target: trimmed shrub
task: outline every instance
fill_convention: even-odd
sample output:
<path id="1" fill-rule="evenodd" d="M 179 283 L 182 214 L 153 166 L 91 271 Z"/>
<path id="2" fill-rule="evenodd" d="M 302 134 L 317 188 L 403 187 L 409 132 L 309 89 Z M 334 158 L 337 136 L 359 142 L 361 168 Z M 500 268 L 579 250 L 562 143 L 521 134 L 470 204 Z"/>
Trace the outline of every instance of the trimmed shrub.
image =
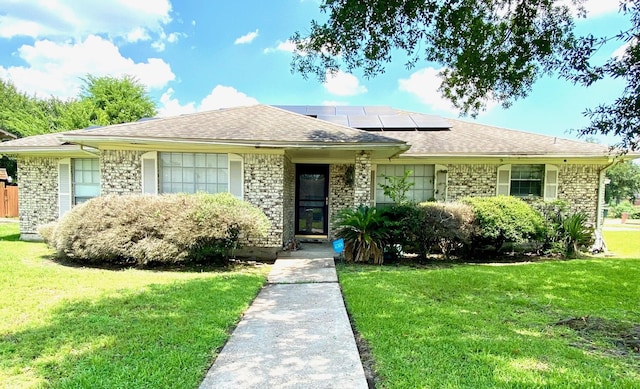
<path id="1" fill-rule="evenodd" d="M 452 254 L 460 251 L 470 244 L 474 231 L 473 220 L 474 222 L 474 213 L 471 205 L 460 203 L 445 203 L 427 202 L 420 204 L 417 208 L 417 222 L 412 225 L 413 229 L 413 235 L 418 246 L 419 254 L 424 257 L 436 246 L 447 259 Z"/>
<path id="2" fill-rule="evenodd" d="M 196 261 L 218 261 L 225 259 L 230 250 L 236 247 L 240 239 L 255 236 L 264 236 L 270 223 L 264 214 L 258 208 L 227 193 L 211 194 L 200 193 L 195 195 L 171 194 L 158 196 L 142 195 L 120 196 L 113 195 L 95 198 L 73 208 L 53 227 L 45 226 L 39 230 L 46 242 L 57 251 L 59 256 L 87 263 L 111 263 L 140 266 L 155 263 L 174 263 Z"/>
<path id="3" fill-rule="evenodd" d="M 509 196 L 499 196 L 495 197 L 486 197 L 466 198 L 462 201 L 472 206 L 474 212 L 477 231 L 471 248 L 476 249 L 485 245 L 490 245 L 498 252 L 506 242 L 521 244 L 531 240 L 539 240 L 544 237 L 545 227 L 542 215 L 521 199 Z"/>

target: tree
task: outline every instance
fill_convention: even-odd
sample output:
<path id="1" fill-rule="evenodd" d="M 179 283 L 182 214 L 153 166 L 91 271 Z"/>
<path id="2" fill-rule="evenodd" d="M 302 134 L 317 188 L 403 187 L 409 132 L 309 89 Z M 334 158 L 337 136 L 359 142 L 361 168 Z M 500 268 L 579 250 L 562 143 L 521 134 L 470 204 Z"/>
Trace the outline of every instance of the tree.
<path id="1" fill-rule="evenodd" d="M 12 83 L 0 79 L 0 127 L 20 137 L 85 128 L 94 125 L 105 125 L 136 121 L 141 118 L 155 116 L 157 112 L 155 103 L 146 93 L 145 87 L 132 76 L 114 77 L 96 77 L 89 74 L 84 81 L 81 94 L 77 98 L 65 100 L 53 97 L 43 99 L 20 92 Z M 0 159 L 0 167 L 5 167 L 11 176 L 16 176 L 16 160 L 5 156 Z"/>
<path id="2" fill-rule="evenodd" d="M 432 62 L 443 66 L 440 90 L 462 113 L 474 116 L 491 100 L 498 101 L 508 108 L 517 99 L 527 96 L 536 80 L 545 75 L 556 74 L 577 84 L 588 86 L 606 77 L 623 78 L 628 85 L 617 101 L 584 112 L 593 122 L 579 131 L 583 135 L 614 133 L 622 137 L 621 146 L 634 150 L 640 147 L 640 65 L 640 48 L 637 42 L 640 31 L 640 0 L 620 0 L 620 12 L 629 17 L 632 27 L 611 37 L 577 36 L 574 30 L 574 16 L 564 0 L 324 0 L 320 7 L 328 16 L 327 22 L 312 21 L 308 34 L 295 33 L 291 38 L 297 49 L 292 61 L 292 69 L 305 76 L 314 75 L 321 79 L 343 68 L 349 71 L 361 68 L 367 78 L 384 73 L 386 64 L 398 55 L 407 57 L 405 65 L 410 68 L 421 62 Z M 628 44 L 624 56 L 598 64 L 594 60 L 596 51 L 611 39 Z M 584 0 L 571 0 L 579 11 L 577 17 L 585 17 Z"/>
<path id="3" fill-rule="evenodd" d="M 640 191 L 640 166 L 632 162 L 627 162 L 618 164 L 607 170 L 606 176 L 610 181 L 605 190 L 605 199 L 607 203 L 619 203 L 623 200 L 632 200 Z"/>
<path id="4" fill-rule="evenodd" d="M 134 77 L 126 75 L 120 78 L 107 76 L 99 77 L 89 75 L 85 78 L 80 97 L 80 104 L 91 104 L 90 106 L 82 105 L 73 107 L 77 122 L 84 122 L 83 113 L 89 113 L 89 123 L 99 125 L 106 125 L 130 122 L 146 117 L 152 117 L 157 114 L 156 106 L 152 99 L 147 95 L 145 87 Z"/>

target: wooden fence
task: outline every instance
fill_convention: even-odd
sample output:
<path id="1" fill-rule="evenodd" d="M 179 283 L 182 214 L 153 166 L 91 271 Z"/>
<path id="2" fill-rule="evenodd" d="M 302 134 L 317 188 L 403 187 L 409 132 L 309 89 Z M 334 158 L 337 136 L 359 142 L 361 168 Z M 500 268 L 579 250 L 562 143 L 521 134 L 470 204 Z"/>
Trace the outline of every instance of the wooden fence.
<path id="1" fill-rule="evenodd" d="M 0 182 L 0 217 L 18 217 L 18 186 L 5 186 L 6 183 Z"/>

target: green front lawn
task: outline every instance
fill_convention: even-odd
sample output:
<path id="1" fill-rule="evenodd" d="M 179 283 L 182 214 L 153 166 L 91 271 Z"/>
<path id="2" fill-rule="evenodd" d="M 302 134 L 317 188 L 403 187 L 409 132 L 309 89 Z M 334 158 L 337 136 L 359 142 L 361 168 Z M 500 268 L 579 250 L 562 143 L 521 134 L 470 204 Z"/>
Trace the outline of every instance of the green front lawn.
<path id="1" fill-rule="evenodd" d="M 627 258 L 640 258 L 640 226 L 635 230 L 603 230 L 603 237 L 606 243 L 608 250 L 610 251 L 618 257 Z"/>
<path id="2" fill-rule="evenodd" d="M 203 378 L 218 348 L 224 344 L 230 330 L 264 283 L 266 269 L 238 269 L 229 271 L 179 272 L 128 270 L 109 270 L 64 266 L 48 259 L 51 252 L 43 244 L 19 242 L 17 224 L 0 224 L 0 379 L 1 387 L 104 388 L 196 388 Z"/>
<path id="3" fill-rule="evenodd" d="M 467 388 L 608 387 L 625 388 L 640 387 L 640 359 L 638 338 L 640 331 L 640 259 L 590 259 L 501 266 L 481 265 L 456 265 L 428 268 L 343 266 L 339 268 L 340 280 L 348 309 L 361 336 L 368 341 L 380 379 L 379 388 Z"/>

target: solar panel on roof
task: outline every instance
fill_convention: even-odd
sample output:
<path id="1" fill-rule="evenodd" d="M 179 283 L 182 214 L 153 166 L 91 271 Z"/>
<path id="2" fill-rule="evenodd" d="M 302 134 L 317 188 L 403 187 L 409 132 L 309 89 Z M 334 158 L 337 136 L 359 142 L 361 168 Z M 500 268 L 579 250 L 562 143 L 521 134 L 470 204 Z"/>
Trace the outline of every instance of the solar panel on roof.
<path id="1" fill-rule="evenodd" d="M 307 115 L 335 115 L 335 107 L 331 106 L 307 106 Z"/>
<path id="2" fill-rule="evenodd" d="M 292 112 L 305 115 L 307 114 L 307 106 L 295 105 L 275 105 L 275 107 Z"/>
<path id="3" fill-rule="evenodd" d="M 395 129 L 412 129 L 416 128 L 416 123 L 407 115 L 379 115 L 380 119 L 383 125 L 383 128 L 388 129 L 386 128 Z"/>
<path id="4" fill-rule="evenodd" d="M 363 116 L 349 115 L 348 118 L 350 126 L 355 128 L 366 129 L 382 129 L 382 124 L 378 116 L 376 115 Z"/>
<path id="5" fill-rule="evenodd" d="M 365 114 L 364 107 L 360 106 L 338 106 L 336 107 L 335 108 L 335 114 L 338 115 L 357 115 L 364 116 Z"/>
<path id="6" fill-rule="evenodd" d="M 365 113 L 367 116 L 372 115 L 392 115 L 396 113 L 391 107 L 387 106 L 365 106 L 364 109 Z"/>
<path id="7" fill-rule="evenodd" d="M 450 123 L 444 118 L 438 116 L 421 114 L 411 114 L 410 116 L 417 125 L 418 129 L 447 129 L 451 128 Z"/>
<path id="8" fill-rule="evenodd" d="M 143 117 L 145 118 L 141 118 L 136 121 L 138 122 L 142 122 L 154 120 L 158 119 L 155 117 Z"/>
<path id="9" fill-rule="evenodd" d="M 348 121 L 347 116 L 342 115 L 338 116 L 334 115 L 318 115 L 317 117 L 318 119 L 345 126 L 349 126 L 349 122 Z"/>

